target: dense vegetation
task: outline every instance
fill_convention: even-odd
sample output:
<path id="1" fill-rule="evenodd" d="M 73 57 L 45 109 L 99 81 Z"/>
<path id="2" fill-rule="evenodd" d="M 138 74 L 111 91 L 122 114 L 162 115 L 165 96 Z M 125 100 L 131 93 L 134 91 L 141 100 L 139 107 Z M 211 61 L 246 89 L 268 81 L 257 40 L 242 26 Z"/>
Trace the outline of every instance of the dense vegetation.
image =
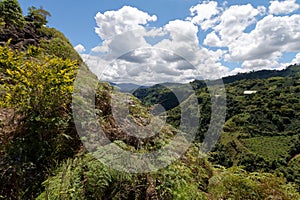
<path id="1" fill-rule="evenodd" d="M 76 74 L 76 70 L 82 61 L 67 39 L 61 33 L 54 29 L 45 27 L 47 12 L 41 9 L 30 8 L 28 16 L 23 16 L 18 2 L 14 0 L 2 0 L 0 4 L 0 19 L 1 23 L 0 30 L 0 39 L 3 45 L 0 49 L 0 84 L 1 88 L 0 111 L 1 120 L 0 129 L 0 152 L 1 156 L 0 169 L 1 176 L 0 181 L 0 197 L 7 199 L 25 199 L 32 198 L 43 189 L 40 185 L 50 172 L 49 170 L 56 166 L 59 161 L 74 155 L 79 148 L 80 143 L 72 121 L 70 104 L 74 78 Z M 19 16 L 14 18 L 11 16 Z"/>
<path id="2" fill-rule="evenodd" d="M 209 156 L 200 152 L 200 145 L 209 126 L 211 113 L 211 98 L 204 81 L 196 81 L 191 84 L 195 89 L 201 113 L 197 133 L 197 139 L 180 158 L 167 167 L 154 172 L 133 174 L 125 171 L 114 170 L 100 162 L 82 144 L 85 138 L 79 138 L 76 129 L 71 107 L 75 76 L 81 66 L 88 83 L 93 75 L 84 65 L 80 57 L 74 50 L 68 40 L 56 29 L 45 27 L 49 13 L 41 8 L 30 7 L 28 16 L 23 16 L 17 0 L 1 0 L 0 8 L 0 71 L 0 199 L 287 199 L 299 199 L 299 163 L 299 100 L 299 66 L 293 66 L 282 72 L 264 71 L 268 74 L 261 79 L 257 72 L 229 77 L 226 86 L 228 108 L 223 132 L 219 143 Z M 127 151 L 138 153 L 150 152 L 159 149 L 170 142 L 175 137 L 180 121 L 180 111 L 178 105 L 189 105 L 190 93 L 185 92 L 186 85 L 170 84 L 148 88 L 142 91 L 142 101 L 131 95 L 118 92 L 107 83 L 98 83 L 95 96 L 97 119 L 108 138 L 115 144 Z M 167 111 L 167 122 L 158 133 L 149 138 L 142 139 L 126 134 L 124 127 L 130 126 L 130 120 L 142 127 L 148 124 L 151 117 L 150 106 L 160 102 Z M 129 111 L 122 121 L 117 121 L 110 105 L 113 96 L 128 100 Z M 93 122 L 84 116 L 90 110 L 82 110 L 82 122 L 76 125 L 80 127 L 87 127 L 92 134 L 94 130 Z M 197 109 L 191 106 L 183 106 L 187 113 L 193 114 Z M 243 90 L 257 90 L 257 93 L 250 96 L 243 95 Z M 176 100 L 168 88 L 174 89 L 182 97 Z M 162 163 L 169 160 L 165 157 L 158 161 Z"/>
<path id="3" fill-rule="evenodd" d="M 299 128 L 300 120 L 300 99 L 299 92 L 300 87 L 299 74 L 294 73 L 292 77 L 274 77 L 266 79 L 244 80 L 228 84 L 226 88 L 227 92 L 227 103 L 228 107 L 227 116 L 227 120 L 224 126 L 222 137 L 212 156 L 214 161 L 225 166 L 242 165 L 249 171 L 255 171 L 260 170 L 270 172 L 282 172 L 288 180 L 298 183 L 298 188 L 300 179 L 298 170 L 291 167 L 291 161 L 296 162 L 297 156 L 300 152 L 299 144 L 300 142 Z M 258 93 L 251 95 L 243 95 L 243 90 L 256 90 Z M 300 67 L 297 65 L 298 71 Z M 291 68 L 296 68 L 296 65 Z"/>
<path id="4" fill-rule="evenodd" d="M 260 171 L 282 174 L 290 181 L 297 184 L 298 190 L 300 185 L 299 168 L 294 166 L 299 165 L 299 150 L 300 98 L 299 94 L 300 83 L 299 79 L 300 75 L 300 65 L 292 65 L 281 71 L 270 71 L 266 70 L 222 78 L 225 84 L 227 105 L 226 120 L 221 137 L 213 152 L 210 153 L 209 160 L 214 163 L 228 167 L 241 166 L 249 172 Z M 204 138 L 210 124 L 211 110 L 211 97 L 205 82 L 196 80 L 190 84 L 195 88 L 201 112 L 197 139 L 200 143 Z M 148 88 L 140 88 L 133 93 L 146 105 L 154 105 L 160 102 L 178 102 L 177 98 L 173 95 L 171 90 L 175 85 L 169 84 L 169 89 L 162 85 L 158 85 Z M 185 106 L 181 107 L 173 104 L 169 104 L 165 108 L 167 111 L 167 122 L 177 127 L 180 123 L 181 108 L 192 109 Z M 255 94 L 247 95 L 243 93 L 247 90 L 257 91 Z M 181 90 L 186 86 L 180 85 L 176 90 Z M 210 85 L 214 85 L 214 81 L 206 81 Z M 180 105 L 184 105 L 184 101 Z"/>
<path id="5" fill-rule="evenodd" d="M 254 72 L 223 78 L 225 84 L 227 105 L 226 120 L 220 140 L 211 156 L 210 160 L 218 164 L 228 167 L 239 165 L 250 171 L 262 170 L 271 172 L 275 171 L 283 173 L 291 181 L 296 181 L 299 185 L 299 174 L 295 170 L 290 168 L 289 164 L 291 160 L 295 160 L 300 151 L 299 146 L 299 131 L 300 99 L 299 92 L 300 84 L 299 80 L 300 74 L 300 65 L 293 65 L 281 71 L 264 71 Z M 190 83 L 195 89 L 201 111 L 199 128 L 197 138 L 200 143 L 204 137 L 210 124 L 211 110 L 211 97 L 205 82 L 199 80 Z M 138 89 L 133 93 L 146 105 L 153 105 L 163 102 L 175 102 L 179 105 L 178 100 L 173 93 L 173 97 L 171 89 L 177 84 L 170 84 L 167 89 L 163 84 L 147 88 Z M 178 127 L 180 123 L 181 107 L 174 104 L 168 104 L 164 107 L 167 111 L 167 122 Z M 257 91 L 257 93 L 249 95 L 243 93 L 247 90 Z M 176 90 L 183 90 L 185 86 L 181 85 Z M 206 81 L 210 85 L 214 85 L 214 81 Z M 181 100 L 183 105 L 185 99 Z M 188 106 L 181 106 L 184 108 Z"/>

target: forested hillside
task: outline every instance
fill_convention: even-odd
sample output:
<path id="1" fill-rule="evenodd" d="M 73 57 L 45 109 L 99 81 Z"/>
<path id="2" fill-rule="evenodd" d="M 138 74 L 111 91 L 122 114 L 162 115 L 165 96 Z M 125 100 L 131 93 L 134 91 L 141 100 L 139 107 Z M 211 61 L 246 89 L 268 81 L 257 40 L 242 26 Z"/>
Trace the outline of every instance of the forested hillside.
<path id="1" fill-rule="evenodd" d="M 299 190 L 300 177 L 299 170 L 300 163 L 299 156 L 300 151 L 299 147 L 300 101 L 299 89 L 300 65 L 294 65 L 280 71 L 270 71 L 266 70 L 222 78 L 225 84 L 227 108 L 226 113 L 226 119 L 221 137 L 217 145 L 210 154 L 209 160 L 213 163 L 228 167 L 237 166 L 241 166 L 248 171 L 252 172 L 257 171 L 269 172 L 282 174 L 290 181 L 296 183 Z M 173 88 L 176 84 L 169 84 L 169 88 L 162 84 L 147 88 L 143 88 L 136 90 L 134 94 L 146 105 L 154 105 L 161 102 L 166 104 L 165 108 L 167 111 L 167 122 L 176 127 L 180 125 L 180 101 L 172 93 Z M 211 97 L 206 84 L 213 85 L 215 81 L 197 81 L 190 83 L 195 89 L 201 113 L 197 138 L 200 143 L 203 140 L 210 124 L 211 116 Z M 186 86 L 184 84 L 174 90 L 183 91 Z M 256 91 L 252 94 L 245 94 L 244 91 Z"/>
<path id="2" fill-rule="evenodd" d="M 132 173 L 115 170 L 96 159 L 93 152 L 89 152 L 82 143 L 88 138 L 80 137 L 76 129 L 84 128 L 92 135 L 96 132 L 94 122 L 85 116 L 91 111 L 87 109 L 79 113 L 82 121 L 76 123 L 73 115 L 72 96 L 74 92 L 74 82 L 79 69 L 85 78 L 81 84 L 89 84 L 91 79 L 95 80 L 95 76 L 90 72 L 65 36 L 60 32 L 47 26 L 47 17 L 51 16 L 45 9 L 30 7 L 27 15 L 23 16 L 21 8 L 16 0 L 1 0 L 0 5 L 0 170 L 0 199 L 218 199 L 299 199 L 299 91 L 300 87 L 299 76 L 299 66 L 294 66 L 281 75 L 268 75 L 262 79 L 250 73 L 236 76 L 256 77 L 235 80 L 226 82 L 227 106 L 226 122 L 219 142 L 212 153 L 207 155 L 200 151 L 201 145 L 210 121 L 210 97 L 204 81 L 196 81 L 191 85 L 195 88 L 201 114 L 196 139 L 182 156 L 164 168 L 152 172 L 142 173 Z M 179 104 L 188 104 L 191 93 L 184 92 L 185 84 L 167 85 L 181 91 L 182 98 L 174 102 L 173 96 L 165 85 L 163 89 L 156 86 L 143 93 L 141 100 L 130 94 L 118 92 L 108 83 L 98 81 L 95 93 L 95 116 L 105 135 L 111 142 L 126 151 L 139 154 L 151 152 L 162 148 L 176 137 L 180 120 Z M 130 127 L 132 120 L 140 127 L 145 127 L 153 117 L 150 111 L 154 103 L 161 103 L 167 110 L 167 121 L 157 133 L 148 138 L 138 138 L 127 134 L 123 127 Z M 123 121 L 117 121 L 110 105 L 113 98 L 126 99 L 129 110 Z M 245 96 L 243 90 L 257 90 L 256 94 Z M 169 163 L 169 157 L 159 157 L 158 163 Z M 132 163 L 132 167 L 152 167 L 142 163 Z M 95 147 L 95 153 L 101 153 L 101 147 Z M 198 110 L 188 106 L 189 111 Z M 174 152 L 181 148 L 179 143 Z M 84 91 L 83 95 L 88 95 L 89 91 Z M 159 100 L 162 96 L 165 101 Z"/>

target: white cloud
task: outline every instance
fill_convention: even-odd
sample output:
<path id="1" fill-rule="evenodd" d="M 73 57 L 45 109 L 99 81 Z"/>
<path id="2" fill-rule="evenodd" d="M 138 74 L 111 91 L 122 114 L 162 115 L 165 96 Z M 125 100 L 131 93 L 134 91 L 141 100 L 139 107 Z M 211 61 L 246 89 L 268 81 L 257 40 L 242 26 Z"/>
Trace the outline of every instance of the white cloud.
<path id="1" fill-rule="evenodd" d="M 228 45 L 242 35 L 246 28 L 252 24 L 256 22 L 255 18 L 259 13 L 260 15 L 260 10 L 255 8 L 250 4 L 246 4 L 248 5 L 235 5 L 230 7 L 226 10 L 224 11 L 220 17 L 220 23 L 216 26 L 213 29 L 217 32 L 218 32 L 222 40 L 224 46 Z"/>
<path id="2" fill-rule="evenodd" d="M 244 73 L 252 71 L 252 69 L 250 68 L 242 68 L 238 67 L 236 68 L 235 68 L 227 73 L 228 74 L 224 74 L 227 76 L 234 75 L 240 73 Z"/>
<path id="3" fill-rule="evenodd" d="M 200 27 L 204 30 L 206 30 L 213 26 L 216 22 L 217 20 L 212 18 L 215 16 L 220 12 L 220 8 L 218 8 L 218 3 L 215 1 L 208 1 L 210 2 L 205 2 L 201 4 L 197 4 L 197 5 L 190 8 L 190 13 L 191 11 L 192 18 L 190 19 L 192 23 L 200 25 Z"/>
<path id="4" fill-rule="evenodd" d="M 127 31 L 135 29 L 139 29 L 144 27 L 140 25 L 145 25 L 149 22 L 158 20 L 156 19 L 158 18 L 154 15 L 150 16 L 148 13 L 141 11 L 134 7 L 126 6 L 125 6 L 120 9 L 115 11 L 107 11 L 103 13 L 98 12 L 95 17 L 96 22 L 98 27 L 96 28 L 95 29 L 96 33 L 103 39 L 108 39 L 115 35 L 121 34 Z"/>
<path id="5" fill-rule="evenodd" d="M 271 60 L 263 59 L 258 59 L 254 60 L 248 60 L 243 62 L 242 66 L 246 69 L 257 70 L 266 69 L 270 69 L 276 67 L 278 67 L 279 66 L 277 61 L 275 60 L 269 59 Z"/>
<path id="6" fill-rule="evenodd" d="M 245 33 L 231 44 L 228 45 L 230 51 L 230 55 L 233 60 L 241 61 L 245 60 L 264 59 L 268 59 L 279 58 L 284 51 L 291 52 L 296 51 L 300 51 L 300 15 L 285 16 L 281 17 L 279 16 L 275 17 L 271 15 L 265 17 L 257 23 L 254 30 L 247 34 Z"/>
<path id="7" fill-rule="evenodd" d="M 105 60 L 101 58 L 102 57 L 98 55 L 84 54 L 80 54 L 83 60 L 94 74 L 97 75 L 100 80 L 102 76 L 102 75 L 109 63 Z"/>
<path id="8" fill-rule="evenodd" d="M 203 44 L 206 45 L 216 47 L 221 47 L 222 45 L 220 38 L 217 36 L 215 32 L 210 32 L 212 33 L 207 34 L 205 40 L 204 38 Z"/>
<path id="9" fill-rule="evenodd" d="M 173 53 L 173 52 L 162 49 L 156 48 L 139 48 L 141 49 L 136 49 L 111 62 L 108 67 L 104 70 L 102 78 L 106 80 L 119 83 L 123 82 L 128 83 L 128 82 L 145 85 L 149 85 L 157 83 L 166 82 L 170 81 L 171 82 L 187 82 L 193 80 L 191 78 L 195 69 L 191 64 L 186 61 L 181 57 Z"/>
<path id="10" fill-rule="evenodd" d="M 175 21 L 171 21 L 163 27 L 165 34 L 169 33 L 171 37 L 163 40 L 159 43 L 155 45 L 155 47 L 160 48 L 167 49 L 171 50 L 177 54 L 190 61 L 196 60 L 195 56 L 195 52 L 197 52 L 199 48 L 199 43 L 197 35 L 198 31 L 198 29 L 195 25 L 188 21 L 176 20 Z"/>
<path id="11" fill-rule="evenodd" d="M 228 53 L 224 55 L 224 60 L 234 62 L 242 62 L 242 67 L 250 69 L 257 69 L 279 67 L 280 65 L 278 62 L 284 52 L 300 52 L 300 15 L 296 14 L 292 15 L 280 16 L 266 15 L 266 8 L 262 6 L 255 8 L 250 4 L 245 5 L 234 5 L 228 8 L 226 8 L 214 18 L 218 18 L 218 22 L 212 27 L 213 31 L 207 34 L 202 44 L 214 47 L 224 47 L 228 49 Z M 252 25 L 253 25 L 250 29 L 246 29 Z"/>
<path id="12" fill-rule="evenodd" d="M 286 14 L 291 13 L 298 9 L 299 9 L 299 4 L 296 3 L 296 0 L 287 0 L 281 1 L 275 0 L 270 2 L 269 11 L 270 14 L 278 15 L 281 14 Z"/>
<path id="13" fill-rule="evenodd" d="M 188 82 L 200 77 L 209 78 L 217 78 L 229 70 L 219 62 L 223 52 L 220 50 L 214 52 L 204 48 L 200 48 L 199 41 L 197 36 L 198 32 L 198 27 L 189 21 L 179 20 L 169 21 L 165 26 L 158 28 L 149 30 L 143 27 L 140 29 L 135 29 L 131 31 L 127 31 L 108 39 L 102 41 L 102 45 L 93 49 L 94 53 L 101 55 L 100 60 L 104 60 L 104 62 L 98 61 L 91 57 L 91 61 L 87 61 L 93 72 L 97 74 L 100 79 L 118 83 L 130 82 L 145 85 L 164 82 Z M 147 43 L 146 36 L 152 38 L 159 37 L 162 39 L 153 44 Z M 105 62 L 107 67 L 102 67 Z M 107 51 L 107 55 L 102 53 Z"/>
<path id="14" fill-rule="evenodd" d="M 198 31 L 198 27 L 196 26 L 192 23 L 188 21 L 178 20 L 173 20 L 175 21 L 170 21 L 169 23 L 165 25 L 164 30 L 170 33 L 173 40 L 183 42 L 188 42 L 197 43 L 198 45 L 198 40 L 197 35 Z"/>
<path id="15" fill-rule="evenodd" d="M 222 66 L 220 62 L 221 57 L 225 53 L 221 50 L 213 51 L 199 46 L 199 41 L 197 35 L 199 30 L 191 21 L 174 20 L 165 25 L 164 30 L 170 34 L 171 38 L 169 39 L 165 39 L 156 45 L 155 47 L 163 48 L 166 47 L 190 62 L 195 68 L 192 73 L 196 76 L 209 79 L 220 77 L 223 73 L 228 71 L 227 67 Z"/>
<path id="16" fill-rule="evenodd" d="M 300 53 L 298 53 L 292 61 L 291 64 L 300 64 Z"/>
<path id="17" fill-rule="evenodd" d="M 218 78 L 225 75 L 262 69 L 282 68 L 281 58 L 285 52 L 300 52 L 300 14 L 289 14 L 281 16 L 276 16 L 267 13 L 264 6 L 254 7 L 250 4 L 242 5 L 233 5 L 228 8 L 226 3 L 219 6 L 216 1 L 206 1 L 190 8 L 191 16 L 184 20 L 176 19 L 168 22 L 163 26 L 152 29 L 147 28 L 150 22 L 158 20 L 156 16 L 126 5 L 118 10 L 107 11 L 103 13 L 97 13 L 95 18 L 97 23 L 96 32 L 102 40 L 102 44 L 92 49 L 94 54 L 90 56 L 83 54 L 82 56 L 89 65 L 93 72 L 97 74 L 100 79 L 119 83 L 130 82 L 144 85 L 162 82 L 186 82 L 200 77 L 208 79 Z M 227 62 L 239 62 L 238 67 L 232 70 L 222 64 L 223 61 Z M 272 1 L 268 12 L 276 13 L 274 5 L 277 5 Z M 300 53 L 298 53 L 292 62 L 300 62 Z M 203 42 L 198 39 L 199 34 L 205 34 Z M 206 47 L 200 47 L 203 43 Z"/>
<path id="18" fill-rule="evenodd" d="M 74 47 L 74 48 L 78 53 L 82 53 L 86 51 L 85 47 L 81 44 L 79 44 Z"/>
<path id="19" fill-rule="evenodd" d="M 116 58 L 134 49 L 142 46 L 146 47 L 149 46 L 145 40 L 144 36 L 146 32 L 145 26 L 147 26 L 149 22 L 156 21 L 157 19 L 156 15 L 151 15 L 138 9 L 134 7 L 128 6 L 124 6 L 118 10 L 113 10 L 102 13 L 97 13 L 95 18 L 97 25 L 95 31 L 99 36 L 102 40 L 102 45 L 93 48 L 92 52 L 110 53 L 110 58 L 105 58 L 108 59 Z"/>

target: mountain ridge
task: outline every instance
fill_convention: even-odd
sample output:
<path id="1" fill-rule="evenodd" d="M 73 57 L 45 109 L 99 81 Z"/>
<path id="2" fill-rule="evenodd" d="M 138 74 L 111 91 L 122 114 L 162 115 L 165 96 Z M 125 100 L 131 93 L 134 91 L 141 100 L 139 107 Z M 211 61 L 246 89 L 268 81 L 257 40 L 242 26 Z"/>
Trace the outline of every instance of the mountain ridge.
<path id="1" fill-rule="evenodd" d="M 284 69 L 280 70 L 264 70 L 254 71 L 245 73 L 241 73 L 234 75 L 221 78 L 223 79 L 211 80 L 195 80 L 189 83 L 194 89 L 200 89 L 206 87 L 209 85 L 219 84 L 223 82 L 225 84 L 233 83 L 237 81 L 243 80 L 264 79 L 275 77 L 300 77 L 300 65 L 295 64 L 289 66 Z M 165 102 L 165 110 L 169 110 L 179 105 L 179 103 L 172 103 L 173 101 L 178 102 L 170 89 L 167 91 L 163 88 L 167 88 L 165 84 L 157 84 L 150 87 L 144 88 L 137 88 L 134 92 L 133 90 L 133 95 L 139 99 L 146 105 L 153 105 L 158 103 Z M 169 83 L 167 86 L 171 88 L 173 87 L 177 87 L 179 83 Z M 185 84 L 180 84 L 184 88 Z M 169 97 L 172 96 L 172 99 Z"/>

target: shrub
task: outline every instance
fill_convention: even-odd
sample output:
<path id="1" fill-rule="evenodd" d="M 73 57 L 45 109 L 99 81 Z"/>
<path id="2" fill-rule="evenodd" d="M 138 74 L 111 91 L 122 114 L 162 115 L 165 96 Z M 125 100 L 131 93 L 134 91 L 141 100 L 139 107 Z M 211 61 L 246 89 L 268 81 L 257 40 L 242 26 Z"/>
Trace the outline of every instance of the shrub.
<path id="1" fill-rule="evenodd" d="M 13 109 L 18 117 L 18 122 L 16 130 L 8 143 L 1 146 L 5 154 L 0 165 L 0 173 L 5 175 L 0 177 L 0 194 L 5 194 L 7 198 L 31 198 L 41 189 L 40 185 L 41 181 L 45 179 L 47 172 L 58 162 L 76 153 L 80 145 L 79 139 L 75 130 L 71 115 L 71 96 L 73 89 L 73 83 L 78 65 L 76 61 L 54 57 L 45 56 L 39 53 L 39 49 L 32 47 L 26 52 L 13 51 L 6 46 L 0 48 L 0 62 L 2 77 L 4 77 L 2 86 L 4 90 L 1 97 L 0 102 L 1 107 L 5 107 Z"/>

